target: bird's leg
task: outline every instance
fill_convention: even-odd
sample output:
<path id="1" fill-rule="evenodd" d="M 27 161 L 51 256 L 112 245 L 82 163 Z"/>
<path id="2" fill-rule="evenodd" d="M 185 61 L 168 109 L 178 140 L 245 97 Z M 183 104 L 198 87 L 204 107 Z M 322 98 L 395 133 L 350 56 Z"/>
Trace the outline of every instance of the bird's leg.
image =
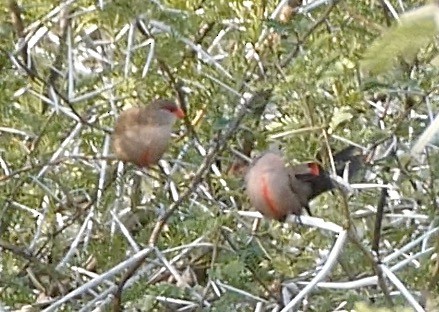
<path id="1" fill-rule="evenodd" d="M 307 212 L 309 216 L 312 216 L 312 214 L 310 210 L 310 208 L 308 204 L 304 205 L 304 207 Z"/>
<path id="2" fill-rule="evenodd" d="M 300 225 L 300 226 L 304 226 L 303 225 L 300 215 L 298 214 L 299 215 L 295 215 L 295 219 L 296 223 Z"/>

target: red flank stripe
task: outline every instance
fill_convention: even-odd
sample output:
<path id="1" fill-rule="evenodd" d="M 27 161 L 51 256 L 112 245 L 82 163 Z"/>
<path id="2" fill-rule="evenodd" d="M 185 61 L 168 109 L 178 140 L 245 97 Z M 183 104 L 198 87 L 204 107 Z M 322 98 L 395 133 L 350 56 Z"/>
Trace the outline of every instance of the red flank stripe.
<path id="1" fill-rule="evenodd" d="M 264 176 L 262 176 L 262 193 L 264 198 L 270 209 L 274 215 L 280 215 L 280 214 L 276 206 L 275 205 L 274 200 L 272 199 L 270 191 L 268 186 L 266 182 L 266 180 Z"/>
<path id="2" fill-rule="evenodd" d="M 138 166 L 149 166 L 150 158 L 149 160 L 149 155 L 148 151 L 147 151 L 143 153 L 138 161 Z"/>

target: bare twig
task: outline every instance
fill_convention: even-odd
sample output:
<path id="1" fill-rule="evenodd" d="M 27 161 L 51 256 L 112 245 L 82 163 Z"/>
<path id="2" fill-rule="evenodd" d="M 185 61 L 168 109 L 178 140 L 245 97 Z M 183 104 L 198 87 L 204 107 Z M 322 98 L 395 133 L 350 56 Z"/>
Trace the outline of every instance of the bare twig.
<path id="1" fill-rule="evenodd" d="M 204 160 L 192 179 L 190 184 L 186 191 L 184 191 L 179 199 L 172 204 L 164 215 L 157 222 L 152 232 L 149 240 L 149 244 L 151 247 L 155 246 L 162 229 L 166 222 L 171 216 L 180 206 L 195 190 L 215 160 L 217 155 L 220 154 L 225 147 L 227 143 L 236 133 L 236 131 L 250 108 L 257 101 L 267 101 L 271 94 L 271 91 L 263 91 L 256 94 L 241 107 L 234 121 L 221 137 L 213 143 L 215 144 L 204 159 Z M 123 277 L 115 294 L 115 298 L 114 311 L 120 311 L 121 301 L 120 296 L 125 283 L 140 267 L 146 258 L 146 256 L 139 259 Z"/>

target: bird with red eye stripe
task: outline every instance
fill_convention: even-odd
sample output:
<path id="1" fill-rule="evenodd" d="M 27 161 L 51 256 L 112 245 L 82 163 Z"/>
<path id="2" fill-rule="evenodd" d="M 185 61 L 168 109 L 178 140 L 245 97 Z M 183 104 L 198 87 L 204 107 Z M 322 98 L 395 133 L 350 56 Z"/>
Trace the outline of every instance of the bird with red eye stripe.
<path id="1" fill-rule="evenodd" d="M 309 201 L 322 193 L 333 189 L 335 186 L 328 173 L 316 162 L 312 162 L 300 164 L 293 166 L 287 166 L 279 151 L 275 150 L 269 150 L 254 160 L 251 165 L 245 177 L 246 183 L 246 191 L 252 206 L 266 217 L 280 221 L 284 221 L 288 215 L 292 214 L 300 216 L 304 207 L 311 216 Z M 349 163 L 348 172 L 350 178 L 357 172 L 364 162 L 364 158 L 361 149 L 351 146 L 334 155 L 334 161 L 337 175 L 342 176 L 346 166 Z"/>
<path id="2" fill-rule="evenodd" d="M 171 135 L 172 128 L 177 119 L 181 119 L 185 116 L 184 112 L 171 100 L 160 99 L 152 101 L 147 107 L 132 107 L 122 112 L 116 121 L 112 139 L 112 145 L 114 153 L 119 160 L 132 163 L 140 167 L 149 167 L 157 163 L 161 158 L 167 149 Z"/>

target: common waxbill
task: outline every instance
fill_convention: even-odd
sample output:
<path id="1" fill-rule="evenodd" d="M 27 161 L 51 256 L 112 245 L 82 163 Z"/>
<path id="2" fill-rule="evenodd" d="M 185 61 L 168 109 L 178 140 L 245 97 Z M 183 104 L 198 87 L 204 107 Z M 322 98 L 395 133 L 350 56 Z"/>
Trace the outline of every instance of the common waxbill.
<path id="1" fill-rule="evenodd" d="M 120 160 L 133 163 L 141 167 L 148 167 L 157 163 L 167 149 L 173 126 L 177 118 L 184 118 L 184 113 L 173 101 L 160 99 L 154 101 L 149 105 L 145 107 L 132 107 L 122 112 L 116 122 L 112 139 L 113 141 L 113 150 L 117 158 Z"/>
<path id="2" fill-rule="evenodd" d="M 247 173 L 246 178 L 246 191 L 253 207 L 260 212 L 267 218 L 284 221 L 289 214 L 300 216 L 304 207 L 311 216 L 309 206 L 309 201 L 324 192 L 332 189 L 335 187 L 327 172 L 316 162 L 311 162 L 288 167 L 279 152 L 273 151 L 269 151 L 254 160 Z M 334 161 L 337 175 L 342 175 L 344 171 L 345 165 L 349 165 L 349 176 L 352 176 L 361 166 L 363 162 L 363 157 L 360 149 L 351 146 L 334 155 Z"/>

